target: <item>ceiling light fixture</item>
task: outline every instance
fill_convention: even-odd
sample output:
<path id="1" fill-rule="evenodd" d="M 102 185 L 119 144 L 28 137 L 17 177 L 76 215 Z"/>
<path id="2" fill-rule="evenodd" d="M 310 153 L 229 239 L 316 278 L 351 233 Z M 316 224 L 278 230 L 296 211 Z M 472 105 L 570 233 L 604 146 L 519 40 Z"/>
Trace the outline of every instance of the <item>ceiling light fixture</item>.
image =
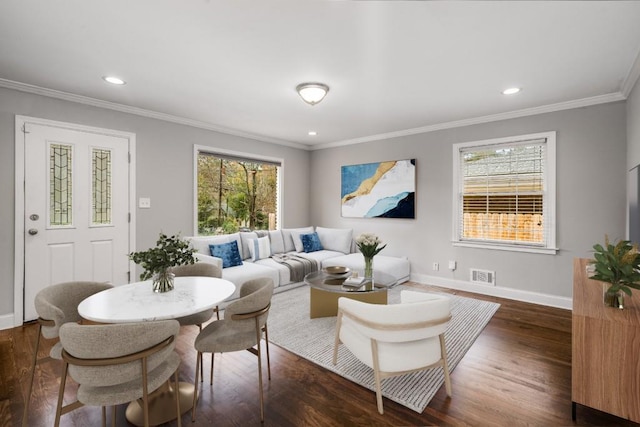
<path id="1" fill-rule="evenodd" d="M 502 93 L 504 95 L 512 95 L 517 93 L 521 91 L 521 88 L 517 87 L 514 87 L 503 90 Z"/>
<path id="2" fill-rule="evenodd" d="M 320 83 L 300 83 L 296 88 L 296 90 L 304 101 L 313 106 L 320 102 L 325 96 L 329 90 L 329 88 L 326 84 Z"/>
<path id="3" fill-rule="evenodd" d="M 103 80 L 104 80 L 109 83 L 116 85 L 123 85 L 127 83 L 123 80 L 117 77 L 111 76 L 103 76 Z"/>
<path id="4" fill-rule="evenodd" d="M 308 134 L 310 136 L 317 136 L 317 132 L 315 131 L 309 131 Z"/>

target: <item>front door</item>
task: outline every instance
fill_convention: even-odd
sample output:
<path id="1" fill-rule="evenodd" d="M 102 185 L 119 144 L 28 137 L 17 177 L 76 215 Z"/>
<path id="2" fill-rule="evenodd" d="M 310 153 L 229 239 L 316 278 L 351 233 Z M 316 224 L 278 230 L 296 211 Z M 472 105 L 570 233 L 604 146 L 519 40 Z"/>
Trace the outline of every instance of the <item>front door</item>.
<path id="1" fill-rule="evenodd" d="M 129 262 L 128 258 L 130 225 L 129 220 L 129 138 L 103 133 L 27 122 L 24 126 L 24 174 L 25 178 L 24 241 L 24 321 L 37 318 L 34 305 L 34 297 L 41 289 L 52 284 L 69 281 L 94 281 L 118 284 L 128 283 Z"/>

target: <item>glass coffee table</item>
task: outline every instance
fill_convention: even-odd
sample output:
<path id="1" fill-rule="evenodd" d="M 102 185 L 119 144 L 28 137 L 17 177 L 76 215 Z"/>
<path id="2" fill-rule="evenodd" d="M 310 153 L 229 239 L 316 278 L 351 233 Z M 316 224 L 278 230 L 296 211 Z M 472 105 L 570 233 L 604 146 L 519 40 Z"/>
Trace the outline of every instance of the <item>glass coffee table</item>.
<path id="1" fill-rule="evenodd" d="M 338 301 L 339 297 L 345 297 L 368 303 L 383 304 L 387 304 L 387 289 L 395 285 L 397 281 L 391 275 L 380 272 L 375 272 L 373 284 L 371 281 L 364 281 L 360 284 L 352 285 L 345 284 L 345 281 L 352 275 L 349 273 L 344 275 L 330 274 L 323 270 L 306 274 L 304 281 L 309 286 L 310 292 L 310 318 L 329 317 L 337 315 Z"/>

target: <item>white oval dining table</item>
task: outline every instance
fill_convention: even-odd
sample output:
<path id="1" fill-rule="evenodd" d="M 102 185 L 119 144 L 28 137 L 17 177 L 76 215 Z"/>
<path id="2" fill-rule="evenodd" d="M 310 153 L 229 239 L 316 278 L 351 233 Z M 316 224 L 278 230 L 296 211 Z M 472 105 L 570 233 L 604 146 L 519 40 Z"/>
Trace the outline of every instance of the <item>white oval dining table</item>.
<path id="1" fill-rule="evenodd" d="M 117 286 L 90 296 L 79 304 L 78 311 L 82 318 L 93 322 L 104 323 L 121 323 L 173 319 L 211 309 L 231 296 L 237 287 L 231 282 L 220 278 L 202 277 L 175 277 L 174 282 L 174 290 L 156 294 L 152 289 L 152 281 L 146 281 Z M 168 383 L 149 395 L 149 420 L 151 425 L 163 424 L 177 417 L 174 401 L 174 390 Z M 183 382 L 179 383 L 180 407 L 182 414 L 192 408 L 193 401 L 194 384 Z M 126 410 L 126 417 L 133 425 L 144 426 L 144 418 L 140 402 L 134 401 L 129 404 Z"/>
<path id="2" fill-rule="evenodd" d="M 174 282 L 174 289 L 168 292 L 160 293 L 152 292 L 152 281 L 146 281 L 117 286 L 90 296 L 81 302 L 78 307 L 78 312 L 83 319 L 103 323 L 121 323 L 173 319 L 204 311 L 212 308 L 232 295 L 236 288 L 232 282 L 220 278 L 202 277 L 175 277 Z"/>

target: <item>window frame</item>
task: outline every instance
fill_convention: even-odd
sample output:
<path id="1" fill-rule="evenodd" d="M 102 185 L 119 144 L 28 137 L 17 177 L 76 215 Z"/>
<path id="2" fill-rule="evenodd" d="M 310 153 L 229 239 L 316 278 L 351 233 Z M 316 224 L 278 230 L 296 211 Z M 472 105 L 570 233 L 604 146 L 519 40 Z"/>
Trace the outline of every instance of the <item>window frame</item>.
<path id="1" fill-rule="evenodd" d="M 228 157 L 267 163 L 278 164 L 278 169 L 276 187 L 276 229 L 280 229 L 282 222 L 282 201 L 283 189 L 284 159 L 256 154 L 224 149 L 208 146 L 194 144 L 193 149 L 193 203 L 192 207 L 193 213 L 193 236 L 199 236 L 198 231 L 198 157 L 200 153 L 206 153 L 223 157 Z"/>
<path id="2" fill-rule="evenodd" d="M 558 250 L 556 246 L 556 227 L 557 221 L 556 212 L 556 131 L 537 133 L 452 144 L 453 167 L 452 204 L 453 213 L 452 236 L 453 246 L 466 247 L 546 254 L 556 254 Z M 463 240 L 461 236 L 462 213 L 462 194 L 460 186 L 462 178 L 461 157 L 463 151 L 473 148 L 481 149 L 501 145 L 506 147 L 520 144 L 526 140 L 546 139 L 545 160 L 543 179 L 543 203 L 544 239 L 545 243 L 541 245 L 483 240 Z"/>

